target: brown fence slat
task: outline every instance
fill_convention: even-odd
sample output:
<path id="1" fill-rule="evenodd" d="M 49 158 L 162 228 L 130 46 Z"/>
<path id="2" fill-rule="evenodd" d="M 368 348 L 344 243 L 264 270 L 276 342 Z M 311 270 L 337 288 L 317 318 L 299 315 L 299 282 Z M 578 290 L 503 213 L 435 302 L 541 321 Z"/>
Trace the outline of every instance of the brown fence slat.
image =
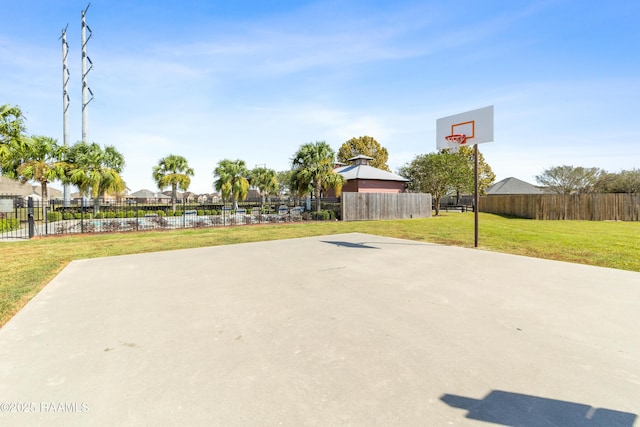
<path id="1" fill-rule="evenodd" d="M 366 193 L 342 192 L 341 199 L 342 219 L 345 221 L 395 219 L 422 218 L 431 217 L 432 213 L 431 207 L 432 201 L 430 194 L 416 193 Z"/>
<path id="2" fill-rule="evenodd" d="M 514 195 L 497 195 L 480 197 L 479 211 L 483 212 L 532 219 L 549 220 L 566 219 L 570 220 L 627 221 L 640 221 L 640 194 L 605 194 L 595 193 L 593 194 L 572 194 L 568 195 L 554 194 Z"/>

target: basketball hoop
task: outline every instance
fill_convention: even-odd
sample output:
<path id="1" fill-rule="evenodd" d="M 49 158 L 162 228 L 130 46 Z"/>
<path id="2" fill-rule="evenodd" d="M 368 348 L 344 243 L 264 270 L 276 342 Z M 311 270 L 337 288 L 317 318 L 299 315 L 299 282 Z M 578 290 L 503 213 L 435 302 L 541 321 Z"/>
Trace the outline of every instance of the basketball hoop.
<path id="1" fill-rule="evenodd" d="M 445 140 L 446 140 L 450 150 L 453 152 L 458 152 L 460 146 L 466 144 L 467 136 L 464 134 L 453 134 L 451 135 L 445 136 Z"/>

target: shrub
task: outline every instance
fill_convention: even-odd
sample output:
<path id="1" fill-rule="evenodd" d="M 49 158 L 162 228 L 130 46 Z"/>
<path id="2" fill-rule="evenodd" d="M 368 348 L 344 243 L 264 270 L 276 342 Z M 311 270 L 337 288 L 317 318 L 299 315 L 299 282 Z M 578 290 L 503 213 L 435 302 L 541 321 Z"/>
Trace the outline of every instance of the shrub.
<path id="1" fill-rule="evenodd" d="M 322 210 L 318 212 L 315 211 L 311 213 L 311 218 L 314 220 L 329 220 L 331 216 L 329 212 L 330 211 Z"/>
<path id="2" fill-rule="evenodd" d="M 164 217 L 166 214 L 164 210 L 157 210 L 156 213 L 158 217 Z"/>
<path id="3" fill-rule="evenodd" d="M 49 212 L 47 215 L 47 220 L 50 222 L 58 221 L 62 220 L 63 216 L 61 212 Z"/>
<path id="4" fill-rule="evenodd" d="M 103 219 L 105 215 L 103 212 L 98 212 L 95 216 L 96 219 Z"/>
<path id="5" fill-rule="evenodd" d="M 146 213 L 146 211 L 142 210 L 138 210 L 137 213 L 137 217 L 145 217 Z"/>
<path id="6" fill-rule="evenodd" d="M 3 232 L 15 230 L 19 228 L 19 223 L 18 219 L 1 219 L 0 222 L 0 232 Z"/>
<path id="7" fill-rule="evenodd" d="M 65 212 L 63 215 L 63 219 L 66 220 L 71 220 L 75 218 L 75 215 L 73 213 L 69 212 Z"/>
<path id="8" fill-rule="evenodd" d="M 124 211 L 118 211 L 116 214 L 116 218 L 125 218 L 126 216 L 126 212 Z"/>
<path id="9" fill-rule="evenodd" d="M 114 212 L 107 212 L 105 216 L 107 218 L 111 219 L 116 218 L 116 213 Z"/>
<path id="10" fill-rule="evenodd" d="M 205 215 L 205 211 L 203 210 L 197 210 L 197 216 L 203 216 Z"/>
<path id="11" fill-rule="evenodd" d="M 135 218 L 136 216 L 136 212 L 132 210 L 128 210 L 126 213 L 126 217 L 129 218 Z"/>

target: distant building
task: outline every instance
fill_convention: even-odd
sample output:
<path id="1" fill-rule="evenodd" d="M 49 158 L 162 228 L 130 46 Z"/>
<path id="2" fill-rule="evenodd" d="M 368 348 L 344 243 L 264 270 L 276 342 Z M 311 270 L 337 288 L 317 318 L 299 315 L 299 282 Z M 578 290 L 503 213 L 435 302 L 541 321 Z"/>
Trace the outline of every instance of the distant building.
<path id="1" fill-rule="evenodd" d="M 489 196 L 494 195 L 510 195 L 533 194 L 542 194 L 545 192 L 534 185 L 513 177 L 509 177 L 498 182 L 489 187 L 486 194 Z"/>
<path id="2" fill-rule="evenodd" d="M 406 191 L 407 184 L 410 180 L 399 175 L 376 168 L 369 164 L 373 158 L 365 155 L 359 155 L 347 160 L 351 163 L 347 165 L 338 164 L 334 171 L 344 177 L 347 181 L 341 191 L 346 192 L 390 193 L 402 193 Z M 327 192 L 327 197 L 332 197 L 333 191 L 331 190 Z"/>
<path id="3" fill-rule="evenodd" d="M 136 203 L 142 203 L 140 204 L 149 203 L 171 203 L 171 197 L 167 196 L 160 192 L 156 193 L 147 189 L 143 189 L 132 193 L 127 196 L 127 200 L 135 200 Z"/>
<path id="4" fill-rule="evenodd" d="M 222 199 L 219 197 L 221 196 L 216 193 L 213 193 L 209 194 L 201 194 L 197 196 L 197 202 L 201 204 L 205 204 L 209 203 L 218 202 Z"/>
<path id="5" fill-rule="evenodd" d="M 4 176 L 0 176 L 0 195 L 20 196 L 25 200 L 31 197 L 35 200 L 41 200 L 42 196 L 41 191 L 41 187 L 40 183 L 34 184 L 30 182 L 23 183 L 18 180 L 8 178 Z M 48 185 L 47 186 L 48 200 L 62 199 L 62 191 Z"/>

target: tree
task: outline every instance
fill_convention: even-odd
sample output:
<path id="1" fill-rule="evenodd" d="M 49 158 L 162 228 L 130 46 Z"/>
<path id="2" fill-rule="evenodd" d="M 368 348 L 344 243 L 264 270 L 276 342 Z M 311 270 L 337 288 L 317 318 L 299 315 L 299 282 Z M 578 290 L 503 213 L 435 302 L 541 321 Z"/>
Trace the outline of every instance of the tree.
<path id="1" fill-rule="evenodd" d="M 564 218 L 567 218 L 568 205 L 568 201 L 566 196 L 572 193 L 587 193 L 592 192 L 596 189 L 599 179 L 605 173 L 601 169 L 593 168 L 576 167 L 564 165 L 565 166 L 557 166 L 546 169 L 541 175 L 536 176 L 536 180 L 542 185 L 546 186 L 552 192 L 563 195 L 564 203 Z"/>
<path id="2" fill-rule="evenodd" d="M 294 171 L 294 176 L 292 179 L 296 184 L 298 191 L 311 188 L 316 199 L 316 210 L 320 212 L 320 200 L 322 189 L 334 188 L 338 195 L 345 182 L 345 178 L 333 171 L 335 153 L 325 141 L 318 141 L 314 143 L 303 144 L 295 154 L 292 160 L 292 167 Z"/>
<path id="3" fill-rule="evenodd" d="M 171 154 L 159 160 L 157 165 L 153 167 L 152 176 L 160 191 L 171 185 L 172 197 L 172 209 L 175 214 L 176 209 L 177 189 L 179 188 L 183 191 L 187 191 L 190 184 L 190 177 L 194 176 L 194 170 L 188 164 L 187 160 L 181 156 Z"/>
<path id="4" fill-rule="evenodd" d="M 446 151 L 442 152 L 419 155 L 400 169 L 399 174 L 411 180 L 408 186 L 410 191 L 429 193 L 434 197 L 435 215 L 439 215 L 440 209 L 440 201 L 441 197 L 451 193 L 465 186 L 469 186 L 470 175 L 472 177 L 467 160 L 464 156 Z"/>
<path id="5" fill-rule="evenodd" d="M 598 168 L 590 168 L 578 167 L 563 165 L 565 166 L 557 166 L 546 169 L 541 175 L 535 176 L 538 183 L 545 186 L 551 191 L 558 194 L 588 193 L 593 191 L 600 177 L 605 172 Z"/>
<path id="6" fill-rule="evenodd" d="M 250 184 L 258 189 L 263 203 L 264 203 L 265 196 L 277 193 L 279 189 L 276 171 L 265 167 L 257 167 L 250 171 Z"/>
<path id="7" fill-rule="evenodd" d="M 19 107 L 6 104 L 0 106 L 0 173 L 4 173 L 5 168 L 12 170 L 11 166 L 6 164 L 10 157 L 15 157 L 10 154 L 15 151 L 22 142 L 25 129 L 24 122 L 24 117 Z"/>
<path id="8" fill-rule="evenodd" d="M 292 169 L 289 175 L 289 184 L 290 194 L 296 198 L 301 199 L 308 195 L 313 195 L 314 189 L 311 181 L 303 180 L 301 175 L 298 174 L 298 170 Z"/>
<path id="9" fill-rule="evenodd" d="M 603 173 L 599 178 L 595 189 L 599 192 L 610 193 L 640 193 L 640 169 L 634 169 L 630 170 L 624 170 L 619 173 Z"/>
<path id="10" fill-rule="evenodd" d="M 291 169 L 286 171 L 279 171 L 276 173 L 276 177 L 278 184 L 278 195 L 281 197 L 287 194 L 293 194 L 292 188 L 294 188 L 291 183 L 291 180 L 293 172 Z"/>
<path id="11" fill-rule="evenodd" d="M 486 162 L 482 153 L 478 149 L 478 179 L 479 195 L 485 195 L 487 190 L 494 182 L 496 177 L 491 168 Z M 473 175 L 475 159 L 474 158 L 474 148 L 469 146 L 460 146 L 457 154 L 465 157 L 471 171 L 471 182 L 469 188 L 456 189 L 459 193 L 468 192 L 469 194 L 474 193 L 474 179 Z"/>
<path id="12" fill-rule="evenodd" d="M 19 139 L 25 130 L 24 121 L 24 117 L 21 110 L 18 106 L 13 106 L 6 104 L 0 106 L 0 144 L 5 144 L 13 140 Z"/>
<path id="13" fill-rule="evenodd" d="M 100 197 L 107 193 L 119 193 L 125 190 L 126 186 L 121 176 L 125 163 L 123 155 L 113 146 L 102 147 L 96 143 L 89 143 L 82 141 L 70 147 L 68 155 L 69 168 L 67 174 L 69 182 L 77 186 L 83 195 L 92 197 L 94 201 L 94 213 L 98 213 L 100 206 Z"/>
<path id="14" fill-rule="evenodd" d="M 640 169 L 634 169 L 630 170 L 623 170 L 618 174 L 617 187 L 621 192 L 630 193 L 640 193 Z"/>
<path id="15" fill-rule="evenodd" d="M 370 164 L 374 167 L 391 172 L 387 164 L 388 158 L 388 153 L 387 149 L 381 146 L 373 137 L 367 136 L 361 136 L 352 138 L 344 143 L 339 149 L 337 155 L 338 162 L 347 163 L 349 159 L 358 155 L 365 155 L 373 158 Z"/>
<path id="16" fill-rule="evenodd" d="M 225 202 L 231 197 L 234 211 L 238 209 L 238 200 L 245 200 L 248 194 L 250 184 L 248 180 L 249 172 L 243 160 L 233 160 L 225 159 L 220 161 L 214 171 L 214 177 L 217 177 L 214 182 L 215 191 L 220 191 Z"/>
<path id="17" fill-rule="evenodd" d="M 47 184 L 55 180 L 63 180 L 65 177 L 67 164 L 63 161 L 65 154 L 65 147 L 58 144 L 55 139 L 43 136 L 32 136 L 34 137 L 22 139 L 21 143 L 11 142 L 7 144 L 11 146 L 10 154 L 5 157 L 3 168 L 4 174 L 10 177 L 18 179 L 23 182 L 31 181 L 35 181 L 39 182 L 41 187 L 42 203 L 43 212 L 45 212 L 48 201 L 48 193 Z"/>

